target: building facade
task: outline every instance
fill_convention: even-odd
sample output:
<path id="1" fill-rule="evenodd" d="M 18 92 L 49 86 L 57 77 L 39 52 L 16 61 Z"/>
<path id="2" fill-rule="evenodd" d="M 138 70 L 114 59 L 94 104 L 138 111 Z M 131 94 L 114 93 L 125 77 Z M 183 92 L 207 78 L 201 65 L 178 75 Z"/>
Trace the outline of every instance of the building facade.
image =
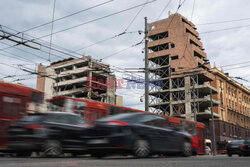
<path id="1" fill-rule="evenodd" d="M 245 87 L 230 77 L 228 73 L 224 73 L 223 70 L 218 70 L 215 65 L 212 69 L 215 78 L 210 84 L 218 90 L 217 94 L 213 95 L 213 99 L 219 101 L 219 105 L 214 108 L 214 112 L 221 116 L 215 120 L 216 140 L 218 145 L 222 145 L 231 140 L 240 139 L 245 139 L 250 137 L 250 90 Z"/>
<path id="2" fill-rule="evenodd" d="M 210 85 L 210 81 L 214 80 L 214 76 L 211 72 L 210 64 L 204 51 L 202 42 L 200 40 L 199 34 L 196 30 L 195 25 L 179 14 L 172 14 L 166 19 L 148 24 L 149 39 L 148 46 L 149 52 L 148 56 L 149 62 L 150 79 L 149 102 L 150 111 L 166 115 L 181 117 L 190 120 L 195 120 L 203 122 L 208 126 L 211 115 L 209 108 L 211 106 L 210 89 L 214 95 L 218 91 Z M 213 99 L 213 106 L 219 105 L 217 101 Z M 219 115 L 215 113 L 215 117 L 219 117 Z"/>
<path id="3" fill-rule="evenodd" d="M 46 67 L 41 65 L 38 66 L 37 89 L 45 93 L 45 98 L 47 99 L 58 96 L 67 96 L 77 98 L 85 98 L 99 101 L 112 104 L 122 105 L 122 98 L 115 95 L 116 88 L 116 84 L 115 77 L 111 72 L 109 65 L 95 61 L 89 56 L 84 56 L 84 57 L 76 59 L 71 58 L 56 62 L 50 64 L 52 65 Z"/>

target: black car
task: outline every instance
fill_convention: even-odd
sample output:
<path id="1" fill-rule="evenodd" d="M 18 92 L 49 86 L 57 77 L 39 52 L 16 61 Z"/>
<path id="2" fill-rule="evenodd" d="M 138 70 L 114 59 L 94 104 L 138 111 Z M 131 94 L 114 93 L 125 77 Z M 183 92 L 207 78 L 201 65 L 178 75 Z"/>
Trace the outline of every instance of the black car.
<path id="1" fill-rule="evenodd" d="M 227 149 L 227 153 L 229 157 L 230 155 L 230 157 L 234 154 L 239 154 L 237 155 L 242 156 L 241 147 L 244 141 L 245 140 L 235 140 L 231 141 L 229 144 L 228 142 Z"/>
<path id="2" fill-rule="evenodd" d="M 84 123 L 83 118 L 78 115 L 64 112 L 49 112 L 47 113 L 33 114 L 25 116 L 21 121 L 17 121 L 8 128 L 8 147 L 18 156 L 27 156 L 31 154 L 31 152 L 44 152 L 45 155 L 50 156 L 57 156 L 64 152 L 69 152 L 75 154 L 82 153 L 86 148 L 83 142 L 82 138 L 84 134 L 86 127 L 81 125 L 85 124 Z"/>
<path id="3" fill-rule="evenodd" d="M 250 138 L 245 140 L 244 141 L 241 148 L 242 150 L 242 154 L 245 156 L 250 155 Z"/>
<path id="4" fill-rule="evenodd" d="M 138 157 L 146 157 L 151 154 L 158 153 L 181 153 L 185 156 L 189 156 L 192 154 L 192 150 L 191 139 L 189 134 L 185 132 L 169 126 L 168 120 L 158 115 L 141 113 L 126 113 L 124 114 L 119 114 L 112 116 L 102 118 L 96 121 L 95 126 L 88 130 L 86 137 L 86 142 L 89 152 L 92 156 L 97 157 L 102 157 L 111 154 L 133 154 Z"/>

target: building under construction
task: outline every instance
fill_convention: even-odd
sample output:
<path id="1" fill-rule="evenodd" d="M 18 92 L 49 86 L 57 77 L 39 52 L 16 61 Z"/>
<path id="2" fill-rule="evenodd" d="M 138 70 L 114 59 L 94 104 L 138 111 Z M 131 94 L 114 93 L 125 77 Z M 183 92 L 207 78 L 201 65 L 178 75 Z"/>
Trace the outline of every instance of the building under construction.
<path id="1" fill-rule="evenodd" d="M 213 80 L 214 76 L 210 70 L 210 65 L 205 52 L 201 40 L 200 42 L 199 34 L 196 30 L 195 25 L 179 14 L 171 14 L 169 18 L 148 24 L 147 28 L 149 35 L 148 47 L 149 51 L 148 57 L 149 63 L 149 77 L 150 81 L 149 92 L 149 108 L 151 112 L 159 113 L 166 115 L 181 117 L 190 120 L 195 120 L 203 122 L 208 125 L 211 114 L 210 108 L 212 101 L 212 105 L 218 105 L 218 102 L 210 99 L 210 89 L 213 94 L 218 91 L 210 85 L 209 82 Z M 219 117 L 219 114 L 214 114 L 214 117 Z"/>
<path id="2" fill-rule="evenodd" d="M 122 105 L 122 97 L 115 95 L 116 87 L 115 76 L 111 72 L 109 65 L 94 60 L 89 56 L 84 56 L 84 57 L 76 59 L 71 58 L 56 62 L 50 64 L 52 65 L 46 67 L 41 65 L 38 66 L 37 89 L 45 93 L 45 97 L 46 99 L 58 96 L 67 96 L 77 98 L 85 98 L 95 100 L 112 104 Z"/>

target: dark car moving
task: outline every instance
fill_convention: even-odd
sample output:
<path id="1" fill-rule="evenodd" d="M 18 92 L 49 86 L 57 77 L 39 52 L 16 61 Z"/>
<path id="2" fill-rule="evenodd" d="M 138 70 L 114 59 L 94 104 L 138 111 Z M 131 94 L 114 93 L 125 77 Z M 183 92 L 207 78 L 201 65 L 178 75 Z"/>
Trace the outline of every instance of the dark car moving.
<path id="1" fill-rule="evenodd" d="M 244 141 L 241 148 L 242 150 L 242 155 L 246 156 L 249 155 L 250 155 L 250 138 L 245 140 Z"/>
<path id="2" fill-rule="evenodd" d="M 192 153 L 192 148 L 190 135 L 183 131 L 179 131 L 173 128 L 168 126 L 168 120 L 160 116 L 152 114 L 134 113 L 128 113 L 124 114 L 120 114 L 103 118 L 98 120 L 93 128 L 89 129 L 86 137 L 86 141 L 89 151 L 93 157 L 100 157 L 105 156 L 111 154 L 133 154 L 138 157 L 146 157 L 154 153 L 181 153 L 185 156 L 190 156 Z"/>
<path id="3" fill-rule="evenodd" d="M 232 156 L 234 154 L 239 154 L 237 155 L 242 156 L 241 147 L 244 141 L 245 140 L 235 140 L 231 141 L 227 146 L 227 152 L 228 156 Z"/>
<path id="4" fill-rule="evenodd" d="M 84 132 L 86 128 L 79 125 L 84 124 L 83 119 L 78 115 L 69 113 L 57 112 L 50 112 L 48 113 L 38 114 L 34 114 L 26 116 L 21 120 L 11 125 L 8 130 L 8 144 L 9 148 L 15 152 L 17 156 L 27 156 L 31 154 L 31 152 L 44 152 L 48 156 L 57 156 L 64 152 L 70 152 L 74 154 L 79 154 L 83 152 L 86 148 L 83 142 L 83 138 Z"/>

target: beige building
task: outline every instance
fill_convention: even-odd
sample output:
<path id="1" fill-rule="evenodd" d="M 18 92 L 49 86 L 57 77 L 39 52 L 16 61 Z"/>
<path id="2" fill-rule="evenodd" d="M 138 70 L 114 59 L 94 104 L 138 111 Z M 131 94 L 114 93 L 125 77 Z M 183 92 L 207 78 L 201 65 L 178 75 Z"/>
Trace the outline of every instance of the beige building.
<path id="1" fill-rule="evenodd" d="M 214 112 L 221 116 L 215 120 L 216 138 L 217 141 L 222 144 L 227 141 L 237 139 L 244 139 L 250 137 L 250 90 L 245 87 L 239 83 L 229 76 L 229 74 L 217 69 L 216 65 L 212 70 L 215 76 L 215 80 L 211 83 L 213 87 L 217 88 L 218 94 L 214 95 L 212 99 L 219 101 L 219 106 L 214 108 Z"/>
<path id="2" fill-rule="evenodd" d="M 76 59 L 71 58 L 56 62 L 50 64 L 52 65 L 46 67 L 41 65 L 38 66 L 38 71 L 39 75 L 37 77 L 37 89 L 45 93 L 45 98 L 47 99 L 58 96 L 67 96 L 77 98 L 86 98 L 103 102 L 113 104 L 122 105 L 122 97 L 120 97 L 115 94 L 116 88 L 116 78 L 111 72 L 109 65 L 93 60 L 90 56 L 84 56 L 84 57 Z"/>

